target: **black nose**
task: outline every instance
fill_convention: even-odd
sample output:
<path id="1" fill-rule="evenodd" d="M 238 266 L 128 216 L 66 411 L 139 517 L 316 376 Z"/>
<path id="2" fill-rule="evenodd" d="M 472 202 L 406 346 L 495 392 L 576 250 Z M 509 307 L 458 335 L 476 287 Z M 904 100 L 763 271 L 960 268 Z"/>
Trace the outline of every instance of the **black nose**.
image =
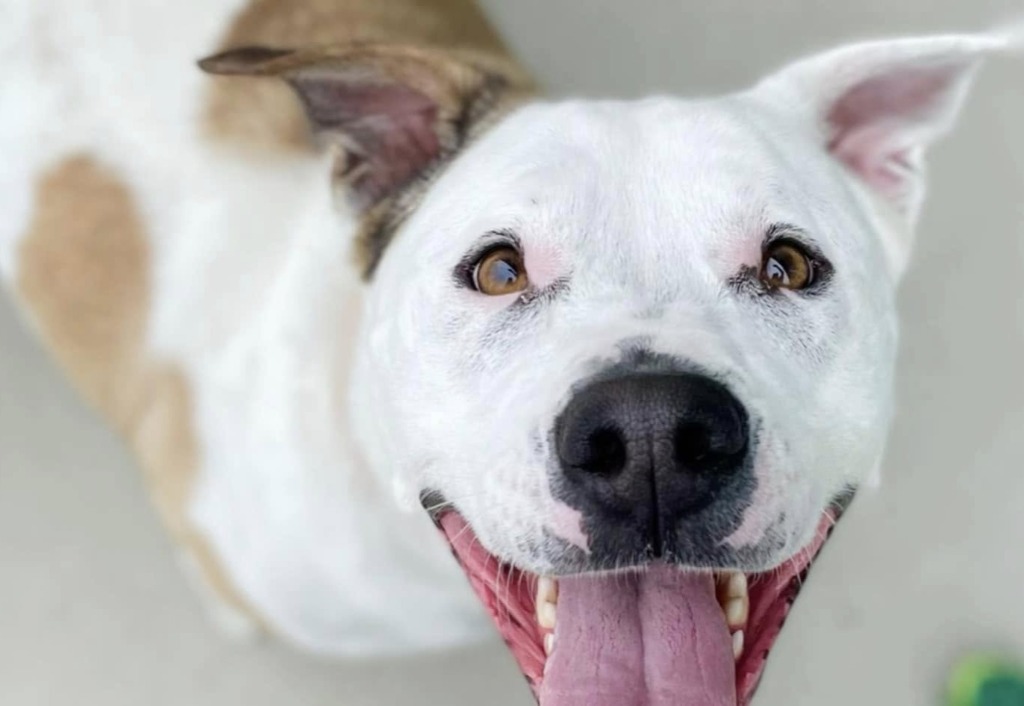
<path id="1" fill-rule="evenodd" d="M 653 545 L 658 546 L 667 528 L 713 504 L 718 494 L 747 464 L 749 433 L 746 409 L 725 386 L 703 375 L 639 373 L 601 380 L 579 390 L 556 422 L 555 433 L 558 456 L 572 503 L 605 524 L 623 524 L 632 529 L 640 526 Z"/>

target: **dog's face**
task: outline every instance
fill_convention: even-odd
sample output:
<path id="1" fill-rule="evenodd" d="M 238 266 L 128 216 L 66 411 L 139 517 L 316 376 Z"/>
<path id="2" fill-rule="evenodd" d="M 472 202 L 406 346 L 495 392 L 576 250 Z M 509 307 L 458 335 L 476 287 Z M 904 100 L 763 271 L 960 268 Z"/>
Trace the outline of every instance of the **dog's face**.
<path id="1" fill-rule="evenodd" d="M 545 104 L 520 109 L 472 147 L 442 176 L 394 242 L 371 283 L 371 305 L 363 341 L 356 402 L 369 433 L 405 484 L 458 508 L 488 550 L 534 573 L 559 574 L 643 563 L 661 542 L 664 555 L 689 565 L 758 571 L 773 567 L 809 543 L 829 502 L 876 467 L 887 419 L 895 334 L 893 296 L 895 277 L 873 219 L 853 193 L 849 177 L 815 140 L 759 109 L 749 97 L 721 101 Z M 646 383 L 666 386 L 701 409 L 652 401 Z M 662 442 L 673 459 L 663 484 L 659 469 L 652 482 L 634 463 L 659 466 Z M 664 428 L 649 430 L 645 414 L 668 415 Z M 663 537 L 651 533 L 657 518 Z"/>
<path id="2" fill-rule="evenodd" d="M 401 494 L 422 498 L 441 526 L 545 702 L 576 703 L 567 695 L 584 693 L 586 703 L 620 703 L 624 693 L 678 692 L 699 681 L 705 704 L 747 702 L 796 589 L 835 514 L 829 509 L 877 469 L 888 421 L 896 337 L 894 295 L 923 191 L 922 151 L 950 125 L 976 63 L 1001 43 L 992 38 L 942 37 L 858 45 L 796 63 L 746 92 L 714 100 L 537 103 L 517 108 L 461 150 L 468 115 L 478 115 L 479 88 L 496 83 L 434 60 L 427 82 L 416 67 L 395 72 L 393 55 L 381 80 L 336 53 L 326 62 L 274 52 L 228 58 L 231 72 L 284 73 L 301 94 L 317 128 L 343 132 L 349 157 L 339 169 L 370 224 L 369 292 L 352 390 L 353 418 L 365 453 Z M 552 589 L 538 588 L 538 622 L 524 621 L 514 578 L 592 576 L 631 567 L 647 574 L 563 580 L 559 602 L 558 645 L 547 667 L 532 648 L 553 625 L 541 616 Z M 668 624 L 707 659 L 698 675 L 678 665 L 655 680 L 649 665 L 660 653 L 651 634 Z M 746 629 L 749 650 L 725 683 L 703 667 L 721 661 L 720 624 Z M 584 677 L 594 642 L 607 645 L 600 659 L 641 660 L 598 689 Z M 736 578 L 771 570 L 775 578 L 741 593 L 747 607 L 732 617 L 728 608 Z M 720 585 L 704 584 L 672 566 L 714 572 Z M 707 618 L 716 597 L 728 620 Z M 437 178 L 416 183 L 417 170 Z"/>

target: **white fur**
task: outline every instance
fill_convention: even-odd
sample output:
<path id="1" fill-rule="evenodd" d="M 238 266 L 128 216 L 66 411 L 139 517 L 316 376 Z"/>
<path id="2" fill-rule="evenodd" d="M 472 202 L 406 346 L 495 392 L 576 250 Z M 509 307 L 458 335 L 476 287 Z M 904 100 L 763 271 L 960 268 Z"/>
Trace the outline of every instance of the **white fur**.
<path id="1" fill-rule="evenodd" d="M 379 455 L 370 460 L 410 479 L 408 486 L 437 489 L 468 518 L 487 549 L 540 573 L 554 570 L 556 561 L 536 539 L 552 521 L 550 428 L 574 384 L 617 358 L 619 343 L 644 337 L 655 352 L 682 357 L 723 377 L 765 424 L 763 483 L 771 491 L 757 511 L 787 517 L 787 554 L 805 544 L 828 500 L 847 484 L 856 484 L 878 460 L 888 417 L 889 372 L 895 349 L 893 281 L 875 233 L 835 167 L 803 135 L 753 112 L 744 98 L 695 103 L 662 98 L 631 104 L 572 103 L 527 107 L 498 127 L 447 173 L 409 223 L 376 275 L 355 380 L 355 399 L 374 403 L 379 412 L 357 420 L 357 436 Z M 450 286 L 452 265 L 486 233 L 507 227 L 517 232 L 526 251 L 541 247 L 561 262 L 555 268 L 570 281 L 568 291 L 523 320 L 491 331 L 496 313 L 475 293 Z M 832 295 L 805 302 L 788 296 L 786 317 L 731 292 L 726 283 L 743 264 L 756 264 L 764 231 L 773 223 L 801 224 L 834 259 L 838 272 Z M 791 164 L 777 161 L 775 148 L 788 154 Z"/>
<path id="2" fill-rule="evenodd" d="M 763 563 L 776 564 L 806 544 L 829 497 L 866 479 L 881 455 L 890 404 L 889 390 L 896 339 L 893 297 L 910 226 L 827 156 L 805 108 L 823 97 L 836 55 L 806 62 L 745 94 L 707 101 L 537 104 L 517 111 L 472 147 L 441 177 L 389 249 L 370 288 L 362 288 L 349 264 L 352 216 L 332 210 L 324 159 L 260 159 L 217 151 L 195 135 L 203 78 L 192 62 L 209 51 L 240 0 L 134 1 L 29 0 L 8 3 L 11 18 L 0 31 L 0 154 L 0 273 L 10 281 L 17 273 L 18 238 L 26 231 L 36 176 L 67 154 L 84 149 L 124 176 L 139 199 L 152 247 L 154 288 L 149 337 L 153 355 L 180 364 L 192 388 L 203 462 L 191 511 L 242 592 L 277 631 L 298 644 L 328 653 L 378 653 L 455 644 L 484 635 L 483 616 L 416 499 L 422 489 L 439 490 L 465 515 L 489 550 L 532 571 L 550 571 L 558 561 L 541 539 L 557 513 L 547 482 L 552 463 L 546 433 L 574 383 L 617 356 L 620 342 L 643 337 L 656 351 L 682 356 L 723 376 L 764 424 L 758 503 L 745 520 L 751 542 L 773 527 L 787 541 Z M 786 295 L 771 306 L 739 296 L 725 284 L 743 265 L 756 265 L 765 227 L 781 221 L 804 229 L 836 265 L 834 285 L 818 300 Z M 568 281 L 567 291 L 498 326 L 512 301 L 490 301 L 455 284 L 452 269 L 486 232 L 512 228 L 524 242 L 530 267 Z M 914 45 L 878 43 L 840 54 L 856 71 L 879 62 L 914 62 L 948 40 L 934 38 Z M 999 45 L 991 40 L 962 39 L 957 46 L 979 55 Z M 929 139 L 949 122 L 944 112 L 926 125 Z M 954 113 L 963 91 L 952 91 L 946 109 Z M 799 93 L 801 111 L 782 99 Z"/>
<path id="3" fill-rule="evenodd" d="M 351 332 L 329 325 L 353 316 L 339 307 L 359 307 L 359 294 L 349 260 L 351 224 L 332 212 L 325 161 L 306 158 L 262 160 L 217 151 L 197 137 L 204 77 L 194 60 L 209 53 L 241 0 L 169 3 L 61 2 L 13 3 L 14 21 L 0 32 L 5 66 L 0 88 L 0 147 L 8 157 L 0 165 L 5 220 L 0 223 L 0 262 L 5 280 L 16 278 L 18 241 L 27 229 L 36 176 L 68 155 L 84 151 L 127 179 L 143 213 L 152 250 L 154 289 L 149 336 L 154 357 L 177 362 L 190 380 L 203 459 L 192 514 L 245 596 L 278 633 L 311 650 L 347 654 L 382 653 L 461 643 L 487 634 L 485 620 L 449 553 L 422 511 L 403 511 L 393 503 L 390 484 L 376 482 L 353 452 L 344 423 L 345 391 L 339 384 Z"/>

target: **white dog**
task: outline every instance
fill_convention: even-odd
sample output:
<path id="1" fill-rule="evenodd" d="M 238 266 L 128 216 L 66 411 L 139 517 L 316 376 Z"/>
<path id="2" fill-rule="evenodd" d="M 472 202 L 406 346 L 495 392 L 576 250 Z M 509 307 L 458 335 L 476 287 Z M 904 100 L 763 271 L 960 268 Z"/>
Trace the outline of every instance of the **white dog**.
<path id="1" fill-rule="evenodd" d="M 545 705 L 748 704 L 803 575 L 844 502 L 878 467 L 889 417 L 896 328 L 893 299 L 924 192 L 923 150 L 950 127 L 979 62 L 1010 43 L 1001 36 L 940 36 L 858 44 L 796 62 L 744 92 L 712 99 L 544 102 L 470 0 L 134 0 L 17 0 L 4 10 L 0 91 L 0 271 L 33 326 L 84 393 L 121 429 L 141 459 L 166 522 L 228 625 L 263 628 L 311 650 L 348 656 L 443 647 L 478 639 L 489 627 L 448 550 L 452 550 Z"/>

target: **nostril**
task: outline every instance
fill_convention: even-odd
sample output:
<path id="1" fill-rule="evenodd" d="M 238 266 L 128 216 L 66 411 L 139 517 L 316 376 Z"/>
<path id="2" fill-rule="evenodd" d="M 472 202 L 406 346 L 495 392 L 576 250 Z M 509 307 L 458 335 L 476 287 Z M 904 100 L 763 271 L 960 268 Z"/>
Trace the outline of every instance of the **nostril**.
<path id="1" fill-rule="evenodd" d="M 707 461 L 712 451 L 710 434 L 707 428 L 702 425 L 691 423 L 683 423 L 676 428 L 674 442 L 676 462 L 685 467 L 698 466 Z"/>
<path id="2" fill-rule="evenodd" d="M 674 439 L 675 462 L 680 470 L 702 473 L 730 473 L 739 470 L 742 460 L 745 456 L 747 447 L 745 425 L 741 424 L 729 425 L 722 427 L 691 421 L 685 421 L 678 424 L 675 430 Z"/>
<path id="3" fill-rule="evenodd" d="M 627 461 L 627 451 L 625 441 L 622 434 L 618 429 L 611 427 L 601 427 L 590 433 L 587 439 L 585 459 L 579 465 L 583 470 L 600 475 L 615 475 L 622 471 Z"/>
<path id="4" fill-rule="evenodd" d="M 641 373 L 599 380 L 578 391 L 555 422 L 553 442 L 561 470 L 571 479 L 585 483 L 581 492 L 597 494 L 603 503 L 619 496 L 625 508 L 647 501 L 652 481 L 659 477 L 676 488 L 706 486 L 680 481 L 679 477 L 694 479 L 724 478 L 743 471 L 751 441 L 746 410 L 725 386 L 705 376 L 679 373 L 665 374 Z"/>

